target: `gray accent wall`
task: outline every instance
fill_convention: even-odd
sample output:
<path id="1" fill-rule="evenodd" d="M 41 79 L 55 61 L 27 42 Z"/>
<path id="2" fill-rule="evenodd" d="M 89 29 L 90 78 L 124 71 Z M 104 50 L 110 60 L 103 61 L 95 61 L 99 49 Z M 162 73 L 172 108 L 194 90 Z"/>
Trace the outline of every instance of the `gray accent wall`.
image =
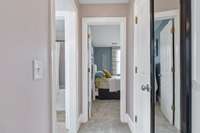
<path id="1" fill-rule="evenodd" d="M 94 62 L 97 66 L 97 70 L 99 71 L 103 71 L 101 70 L 106 69 L 110 71 L 111 73 L 112 71 L 112 48 L 110 47 L 94 47 Z"/>

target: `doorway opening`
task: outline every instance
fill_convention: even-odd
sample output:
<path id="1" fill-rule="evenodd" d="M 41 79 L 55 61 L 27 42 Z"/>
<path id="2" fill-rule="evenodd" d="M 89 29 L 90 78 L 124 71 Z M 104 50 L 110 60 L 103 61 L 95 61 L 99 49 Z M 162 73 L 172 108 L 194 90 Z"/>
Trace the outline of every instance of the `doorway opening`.
<path id="1" fill-rule="evenodd" d="M 66 132 L 69 127 L 68 123 L 66 126 L 66 122 L 69 121 L 65 118 L 69 118 L 67 112 L 68 114 L 68 112 L 65 107 L 65 98 L 66 86 L 65 63 L 65 58 L 66 52 L 65 48 L 66 44 L 65 37 L 65 32 L 66 20 L 65 13 L 57 12 L 56 13 L 56 19 L 55 23 L 56 29 L 56 36 L 55 51 L 55 55 L 54 59 L 55 63 L 54 62 L 55 68 L 55 70 L 54 68 L 56 74 L 54 78 L 55 78 L 55 82 L 56 88 L 55 87 L 56 99 L 56 131 L 57 133 Z"/>
<path id="2" fill-rule="evenodd" d="M 96 127 L 97 130 L 103 130 L 103 127 L 108 127 L 108 125 L 118 123 L 119 127 L 115 126 L 112 130 L 124 130 L 124 128 L 119 128 L 124 126 L 129 130 L 127 125 L 122 124 L 121 122 L 126 122 L 126 59 L 126 19 L 119 17 L 101 17 L 95 18 L 89 17 L 91 18 L 83 18 L 82 21 L 82 58 L 83 66 L 82 70 L 83 82 L 83 113 L 81 117 L 81 122 L 84 123 L 80 129 L 80 133 L 87 128 L 83 127 L 93 127 L 92 122 L 97 121 L 101 122 L 102 127 Z M 104 129 L 105 131 L 110 130 L 108 129 Z"/>
<path id="3" fill-rule="evenodd" d="M 51 47 L 50 51 L 51 55 L 50 57 L 51 69 L 50 75 L 51 79 L 51 119 L 52 133 L 72 133 L 77 132 L 78 128 L 77 119 L 77 110 L 78 98 L 77 94 L 78 90 L 77 84 L 78 74 L 78 65 L 77 67 L 78 59 L 78 35 L 77 31 L 78 21 L 78 12 L 75 4 L 67 1 L 63 1 L 51 0 L 50 7 L 51 5 L 50 16 L 50 39 Z M 58 5 L 63 5 L 63 2 L 66 2 L 66 5 L 62 11 Z"/>
<path id="4" fill-rule="evenodd" d="M 156 13 L 155 18 L 154 28 L 155 46 L 154 54 L 155 78 L 155 102 L 154 106 L 155 110 L 155 132 L 158 133 L 169 132 L 174 133 L 178 133 L 180 129 L 180 73 L 180 50 L 179 31 L 179 20 L 178 11 L 174 10 L 172 11 L 168 11 L 164 12 Z"/>

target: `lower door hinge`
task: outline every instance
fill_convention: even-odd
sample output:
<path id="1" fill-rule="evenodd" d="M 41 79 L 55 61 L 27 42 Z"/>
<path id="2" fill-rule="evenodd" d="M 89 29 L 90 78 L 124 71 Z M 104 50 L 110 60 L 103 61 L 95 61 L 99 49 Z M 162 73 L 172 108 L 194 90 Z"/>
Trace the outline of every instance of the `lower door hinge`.
<path id="1" fill-rule="evenodd" d="M 173 104 L 171 107 L 172 111 L 175 111 L 175 106 Z"/>
<path id="2" fill-rule="evenodd" d="M 135 72 L 137 75 L 138 71 L 138 67 L 135 67 Z"/>
<path id="3" fill-rule="evenodd" d="M 135 123 L 139 122 L 138 121 L 138 116 L 136 115 L 134 119 L 135 119 Z"/>

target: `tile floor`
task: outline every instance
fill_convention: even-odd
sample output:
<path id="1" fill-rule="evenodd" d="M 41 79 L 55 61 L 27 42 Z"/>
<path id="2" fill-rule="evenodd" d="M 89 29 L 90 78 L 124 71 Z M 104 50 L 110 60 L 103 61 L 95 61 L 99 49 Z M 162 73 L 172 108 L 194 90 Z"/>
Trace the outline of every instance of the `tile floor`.
<path id="1" fill-rule="evenodd" d="M 120 101 L 118 100 L 96 100 L 93 105 L 92 116 L 92 117 L 87 123 L 82 125 L 80 128 L 79 133 L 131 133 L 127 124 L 124 124 L 120 122 Z"/>

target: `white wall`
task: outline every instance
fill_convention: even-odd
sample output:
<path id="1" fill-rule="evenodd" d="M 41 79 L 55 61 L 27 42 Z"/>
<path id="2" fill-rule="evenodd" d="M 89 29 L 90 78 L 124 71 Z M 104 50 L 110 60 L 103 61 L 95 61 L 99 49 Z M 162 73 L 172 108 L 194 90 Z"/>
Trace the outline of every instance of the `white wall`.
<path id="1" fill-rule="evenodd" d="M 49 33 L 49 12 L 49 0 L 0 0 L 0 18 L 1 16 L 0 28 L 0 71 L 0 133 L 50 133 L 51 126 L 50 125 L 51 116 L 50 115 L 50 100 L 49 73 L 49 43 L 48 39 Z M 35 57 L 42 61 L 44 69 L 44 77 L 42 80 L 34 81 L 32 71 L 32 62 Z"/>
<path id="2" fill-rule="evenodd" d="M 192 97 L 192 132 L 195 133 L 199 133 L 200 129 L 199 122 L 200 124 L 200 113 L 199 115 L 200 109 L 199 103 L 200 99 L 200 51 L 200 46 L 199 44 L 200 40 L 199 35 L 200 37 L 200 14 L 199 16 L 200 8 L 200 1 L 198 0 L 192 0 L 192 36 L 193 46 L 192 44 L 193 50 L 193 64 L 192 62 L 193 70 L 193 80 Z"/>
<path id="3" fill-rule="evenodd" d="M 120 26 L 118 25 L 103 25 L 105 26 L 101 25 L 103 26 L 91 26 L 91 30 L 92 40 L 93 45 L 97 47 L 107 47 L 116 46 L 120 46 Z M 111 44 L 113 43 L 118 43 L 116 44 Z"/>

